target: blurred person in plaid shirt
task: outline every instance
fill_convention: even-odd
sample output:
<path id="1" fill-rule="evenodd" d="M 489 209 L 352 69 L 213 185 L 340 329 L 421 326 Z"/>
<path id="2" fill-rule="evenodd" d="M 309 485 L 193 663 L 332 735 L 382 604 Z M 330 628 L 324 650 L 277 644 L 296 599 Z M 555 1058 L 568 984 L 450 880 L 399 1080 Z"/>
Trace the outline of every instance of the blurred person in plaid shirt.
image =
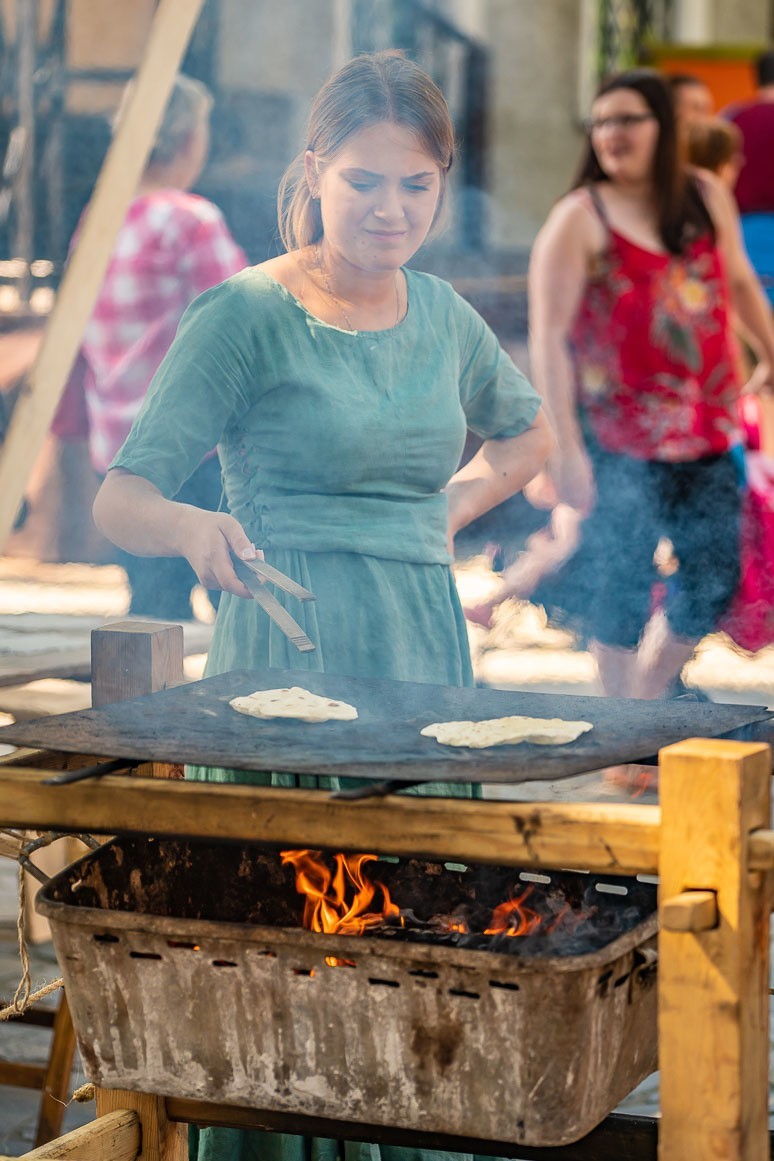
<path id="1" fill-rule="evenodd" d="M 248 259 L 232 237 L 219 209 L 206 199 L 188 192 L 200 175 L 207 156 L 212 98 L 206 86 L 184 75 L 177 76 L 148 164 L 119 234 L 95 308 L 86 329 L 80 351 L 51 430 L 64 442 L 87 438 L 92 465 L 101 479 L 129 432 L 152 379 L 173 340 L 184 310 L 197 296 L 245 267 Z M 190 594 L 198 579 L 185 558 L 138 557 L 119 551 L 119 559 L 127 574 L 131 590 L 130 613 L 175 620 L 191 618 Z M 214 511 L 219 505 L 221 490 L 220 465 L 214 450 L 197 468 L 175 499 Z M 215 605 L 220 593 L 211 593 Z"/>

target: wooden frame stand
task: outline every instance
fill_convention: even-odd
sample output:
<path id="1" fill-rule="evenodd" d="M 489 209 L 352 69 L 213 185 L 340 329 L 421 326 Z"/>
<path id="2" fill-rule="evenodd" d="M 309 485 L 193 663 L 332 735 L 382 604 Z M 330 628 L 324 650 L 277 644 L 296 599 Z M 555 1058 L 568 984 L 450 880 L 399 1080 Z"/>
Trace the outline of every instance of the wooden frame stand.
<path id="1" fill-rule="evenodd" d="M 660 874 L 659 1025 L 662 1118 L 658 1124 L 658 1161 L 762 1161 L 770 1156 L 768 1121 L 768 967 L 774 832 L 770 830 L 771 749 L 765 744 L 698 739 L 667 747 L 660 755 L 660 806 L 541 804 L 391 796 L 352 803 L 331 799 L 327 792 L 137 779 L 117 774 L 64 787 L 43 786 L 47 770 L 0 765 L 0 826 L 75 829 L 80 831 L 170 834 L 365 849 L 391 854 L 536 867 L 563 867 L 628 874 Z M 655 1161 L 655 1121 L 614 1116 L 577 1146 L 535 1149 L 376 1129 L 321 1121 L 301 1124 L 296 1117 L 133 1093 L 97 1090 L 97 1121 L 80 1132 L 90 1151 L 70 1151 L 72 1134 L 54 1143 L 60 1152 L 33 1151 L 24 1161 L 71 1156 L 96 1161 L 185 1161 L 186 1147 L 183 1121 L 342 1137 L 560 1161 Z M 153 689 L 179 679 L 174 650 L 134 646 L 132 664 L 154 670 Z M 99 689 L 101 665 L 111 652 L 100 638 L 95 650 L 94 680 Z M 139 1119 L 142 1153 L 135 1141 Z"/>

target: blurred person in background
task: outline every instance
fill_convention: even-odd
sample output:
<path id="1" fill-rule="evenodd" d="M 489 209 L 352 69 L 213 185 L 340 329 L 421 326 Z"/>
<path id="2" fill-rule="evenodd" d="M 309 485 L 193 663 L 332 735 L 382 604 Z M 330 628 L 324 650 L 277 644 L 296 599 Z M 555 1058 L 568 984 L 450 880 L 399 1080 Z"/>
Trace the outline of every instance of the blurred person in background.
<path id="1" fill-rule="evenodd" d="M 672 74 L 666 78 L 672 92 L 675 108 L 675 113 L 679 124 L 688 124 L 694 121 L 704 119 L 712 116 L 714 112 L 714 99 L 708 85 L 698 76 L 691 74 Z"/>
<path id="2" fill-rule="evenodd" d="M 198 295 L 244 268 L 248 260 L 231 236 L 219 208 L 207 200 L 189 192 L 200 176 L 208 154 L 211 93 L 202 83 L 181 74 L 177 77 L 142 178 L 117 238 L 111 260 L 51 431 L 64 441 L 86 438 L 93 467 L 101 479 L 123 443 L 141 407 L 151 381 L 172 342 L 184 310 Z M 143 558 L 120 552 L 119 561 L 126 570 L 131 592 L 130 614 L 176 621 L 192 617 L 190 597 L 198 578 L 184 557 Z M 220 464 L 214 451 L 207 454 L 177 495 L 178 501 L 211 510 L 217 509 L 221 495 Z M 131 92 L 129 88 L 116 119 L 118 124 Z M 213 592 L 210 599 L 216 604 L 220 593 Z"/>
<path id="3" fill-rule="evenodd" d="M 767 292 L 770 302 L 774 305 L 774 49 L 760 55 L 755 62 L 757 89 L 754 99 L 732 105 L 723 110 L 722 116 L 736 126 L 742 134 L 744 161 L 740 169 L 734 192 L 741 217 L 744 240 L 751 261 Z"/>
<path id="4" fill-rule="evenodd" d="M 708 117 L 690 121 L 686 127 L 686 137 L 687 159 L 691 165 L 714 172 L 727 186 L 730 190 L 734 189 L 741 168 L 744 163 L 743 138 L 740 130 L 734 124 L 719 117 Z"/>
<path id="5" fill-rule="evenodd" d="M 665 697 L 700 639 L 714 628 L 731 601 L 739 580 L 739 483 L 730 452 L 737 433 L 738 378 L 727 322 L 732 305 L 756 347 L 768 377 L 774 357 L 774 329 L 765 299 L 741 244 L 737 214 L 729 191 L 712 173 L 697 174 L 681 162 L 672 94 L 665 79 L 652 70 L 634 69 L 609 79 L 597 92 L 588 126 L 588 141 L 573 190 L 557 204 L 535 241 L 530 270 L 531 357 L 535 383 L 546 400 L 560 445 L 548 468 L 556 500 L 581 513 L 580 546 L 558 573 L 538 587 L 537 599 L 559 617 L 581 628 L 596 658 L 602 689 L 611 696 Z M 671 540 L 679 565 L 679 580 L 662 609 L 653 612 L 654 551 L 663 536 Z"/>
<path id="6" fill-rule="evenodd" d="M 764 364 L 756 365 L 742 324 L 734 317 L 733 326 L 739 338 L 737 353 L 739 361 L 739 378 L 747 386 L 740 400 L 740 416 L 744 446 L 754 451 L 760 451 L 769 456 L 774 456 L 774 396 L 768 383 L 768 367 Z M 733 190 L 741 167 L 744 163 L 742 134 L 737 125 L 721 118 L 710 118 L 693 122 L 688 127 L 687 140 L 688 160 L 691 164 L 715 173 Z"/>

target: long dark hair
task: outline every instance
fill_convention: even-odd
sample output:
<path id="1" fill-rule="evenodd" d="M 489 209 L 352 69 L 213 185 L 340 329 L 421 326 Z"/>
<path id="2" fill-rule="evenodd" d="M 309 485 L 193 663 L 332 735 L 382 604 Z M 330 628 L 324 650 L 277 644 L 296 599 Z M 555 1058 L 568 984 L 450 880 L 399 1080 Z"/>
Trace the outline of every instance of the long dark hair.
<path id="1" fill-rule="evenodd" d="M 597 91 L 595 100 L 616 90 L 632 90 L 641 95 L 658 122 L 659 130 L 653 161 L 652 175 L 659 233 L 664 244 L 671 253 L 680 254 L 697 235 L 708 233 L 715 238 L 715 228 L 696 181 L 687 170 L 682 157 L 675 116 L 673 94 L 667 81 L 655 70 L 642 68 L 629 70 L 613 75 L 603 82 Z M 593 183 L 611 180 L 600 165 L 589 138 L 572 188 L 576 189 Z"/>

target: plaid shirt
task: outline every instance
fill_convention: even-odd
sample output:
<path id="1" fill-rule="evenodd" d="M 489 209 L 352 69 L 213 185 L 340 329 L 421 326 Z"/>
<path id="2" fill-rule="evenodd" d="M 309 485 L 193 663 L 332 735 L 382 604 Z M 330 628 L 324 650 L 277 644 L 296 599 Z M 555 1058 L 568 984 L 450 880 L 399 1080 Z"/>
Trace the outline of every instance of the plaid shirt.
<path id="1" fill-rule="evenodd" d="M 219 210 L 203 197 L 168 188 L 135 198 L 118 236 L 95 308 L 85 331 L 80 354 L 67 385 L 52 430 L 63 439 L 84 435 L 84 398 L 90 454 L 94 468 L 103 475 L 128 434 L 155 373 L 170 346 L 184 310 L 196 296 L 242 269 L 248 260 L 232 238 Z"/>

